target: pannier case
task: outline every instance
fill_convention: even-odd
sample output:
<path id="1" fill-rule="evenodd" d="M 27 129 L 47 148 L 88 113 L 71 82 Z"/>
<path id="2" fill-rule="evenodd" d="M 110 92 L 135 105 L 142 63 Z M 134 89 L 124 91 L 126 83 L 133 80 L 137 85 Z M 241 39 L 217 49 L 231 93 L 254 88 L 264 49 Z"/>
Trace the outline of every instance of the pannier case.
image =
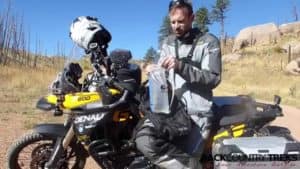
<path id="1" fill-rule="evenodd" d="M 274 136 L 263 136 L 259 137 L 245 137 L 222 139 L 218 140 L 213 147 L 212 155 L 214 162 L 214 169 L 300 169 L 300 143 L 294 140 L 289 140 L 284 137 Z"/>

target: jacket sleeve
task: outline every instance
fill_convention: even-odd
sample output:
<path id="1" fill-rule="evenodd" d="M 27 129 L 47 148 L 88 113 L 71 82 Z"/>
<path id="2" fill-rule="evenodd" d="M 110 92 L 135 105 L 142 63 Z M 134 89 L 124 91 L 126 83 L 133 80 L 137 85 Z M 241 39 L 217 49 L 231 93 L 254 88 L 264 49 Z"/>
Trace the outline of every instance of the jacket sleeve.
<path id="1" fill-rule="evenodd" d="M 179 63 L 178 68 L 176 71 L 179 75 L 189 83 L 201 85 L 203 87 L 211 89 L 215 88 L 220 82 L 221 80 L 221 53 L 219 40 L 215 37 L 211 35 L 206 34 L 204 38 L 204 44 L 205 46 L 202 53 L 203 53 L 201 57 L 202 58 L 201 66 L 200 63 L 196 63 L 200 65 L 196 67 L 194 62 L 193 66 L 189 63 L 181 61 Z"/>

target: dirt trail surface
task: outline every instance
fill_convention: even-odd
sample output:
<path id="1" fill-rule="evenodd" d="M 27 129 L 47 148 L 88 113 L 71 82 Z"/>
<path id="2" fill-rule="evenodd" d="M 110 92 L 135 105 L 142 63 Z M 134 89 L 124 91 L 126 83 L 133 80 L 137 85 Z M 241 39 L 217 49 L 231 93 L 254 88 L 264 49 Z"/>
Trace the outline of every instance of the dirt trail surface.
<path id="1" fill-rule="evenodd" d="M 283 106 L 283 110 L 284 116 L 282 117 L 278 117 L 273 123 L 272 121 L 272 125 L 277 125 L 286 127 L 290 129 L 291 131 L 292 136 L 294 136 L 299 142 L 300 140 L 300 109 L 295 108 L 290 106 Z"/>
<path id="2" fill-rule="evenodd" d="M 29 127 L 27 126 L 32 124 L 28 124 L 28 115 L 24 114 L 16 113 L 0 113 L 0 169 L 6 169 L 6 159 L 7 151 L 10 145 L 18 138 L 30 132 L 30 129 L 25 129 Z M 95 169 L 100 168 L 92 158 L 88 158 L 85 169 Z M 41 114 L 40 114 L 36 114 L 33 116 L 45 116 Z M 32 116 L 29 118 L 33 118 Z"/>
<path id="3" fill-rule="evenodd" d="M 26 129 L 26 127 L 28 124 L 24 118 L 29 116 L 28 115 L 19 113 L 0 113 L 0 169 L 5 169 L 5 165 L 7 149 L 11 145 L 13 141 L 23 135 L 30 130 Z M 284 117 L 280 117 L 276 119 L 277 120 L 273 122 L 274 125 L 278 125 L 288 127 L 291 131 L 293 136 L 298 140 L 300 140 L 300 129 L 299 125 L 300 113 L 300 109 L 295 108 L 288 106 L 283 106 Z M 88 159 L 86 169 L 94 169 L 99 168 L 96 164 L 92 159 Z M 40 114 L 36 114 L 37 117 Z"/>

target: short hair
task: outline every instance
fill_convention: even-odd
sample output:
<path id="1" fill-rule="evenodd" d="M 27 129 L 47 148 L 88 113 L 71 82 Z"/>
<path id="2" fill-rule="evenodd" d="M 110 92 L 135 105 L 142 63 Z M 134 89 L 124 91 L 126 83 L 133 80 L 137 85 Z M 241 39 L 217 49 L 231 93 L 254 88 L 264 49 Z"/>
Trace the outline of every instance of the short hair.
<path id="1" fill-rule="evenodd" d="M 188 10 L 188 14 L 191 15 L 193 14 L 193 8 L 191 3 L 189 2 L 187 1 L 189 0 L 172 0 L 171 2 L 170 0 L 169 7 L 169 12 L 172 12 L 170 11 L 176 8 L 186 8 Z"/>

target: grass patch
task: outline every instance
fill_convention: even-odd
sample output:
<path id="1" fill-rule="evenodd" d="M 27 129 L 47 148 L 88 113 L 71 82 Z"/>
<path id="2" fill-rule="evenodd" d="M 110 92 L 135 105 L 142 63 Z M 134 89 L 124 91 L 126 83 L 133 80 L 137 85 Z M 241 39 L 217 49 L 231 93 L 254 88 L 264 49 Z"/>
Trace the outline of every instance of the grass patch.
<path id="1" fill-rule="evenodd" d="M 257 46 L 245 48 L 243 51 L 244 57 L 237 62 L 233 63 L 223 63 L 223 72 L 222 81 L 220 85 L 216 88 L 215 93 L 217 95 L 227 95 L 250 94 L 256 98 L 265 100 L 272 101 L 274 95 L 278 95 L 282 97 L 282 103 L 300 108 L 300 78 L 296 76 L 288 75 L 283 71 L 287 63 L 287 54 L 280 51 L 278 46 L 272 45 L 267 46 Z"/>
<path id="2" fill-rule="evenodd" d="M 20 113 L 29 111 L 32 112 L 35 108 L 35 103 L 39 97 L 40 97 L 48 93 L 48 87 L 55 77 L 58 71 L 53 69 L 48 68 L 42 69 L 35 69 L 24 67 L 0 66 L 0 90 L 1 96 L 5 96 L 0 98 L 0 105 L 2 108 L 0 112 L 11 112 L 11 111 Z"/>
<path id="3" fill-rule="evenodd" d="M 28 130 L 32 129 L 36 124 L 37 126 L 37 120 L 33 119 L 25 119 L 24 124 L 23 122 L 24 129 Z"/>

